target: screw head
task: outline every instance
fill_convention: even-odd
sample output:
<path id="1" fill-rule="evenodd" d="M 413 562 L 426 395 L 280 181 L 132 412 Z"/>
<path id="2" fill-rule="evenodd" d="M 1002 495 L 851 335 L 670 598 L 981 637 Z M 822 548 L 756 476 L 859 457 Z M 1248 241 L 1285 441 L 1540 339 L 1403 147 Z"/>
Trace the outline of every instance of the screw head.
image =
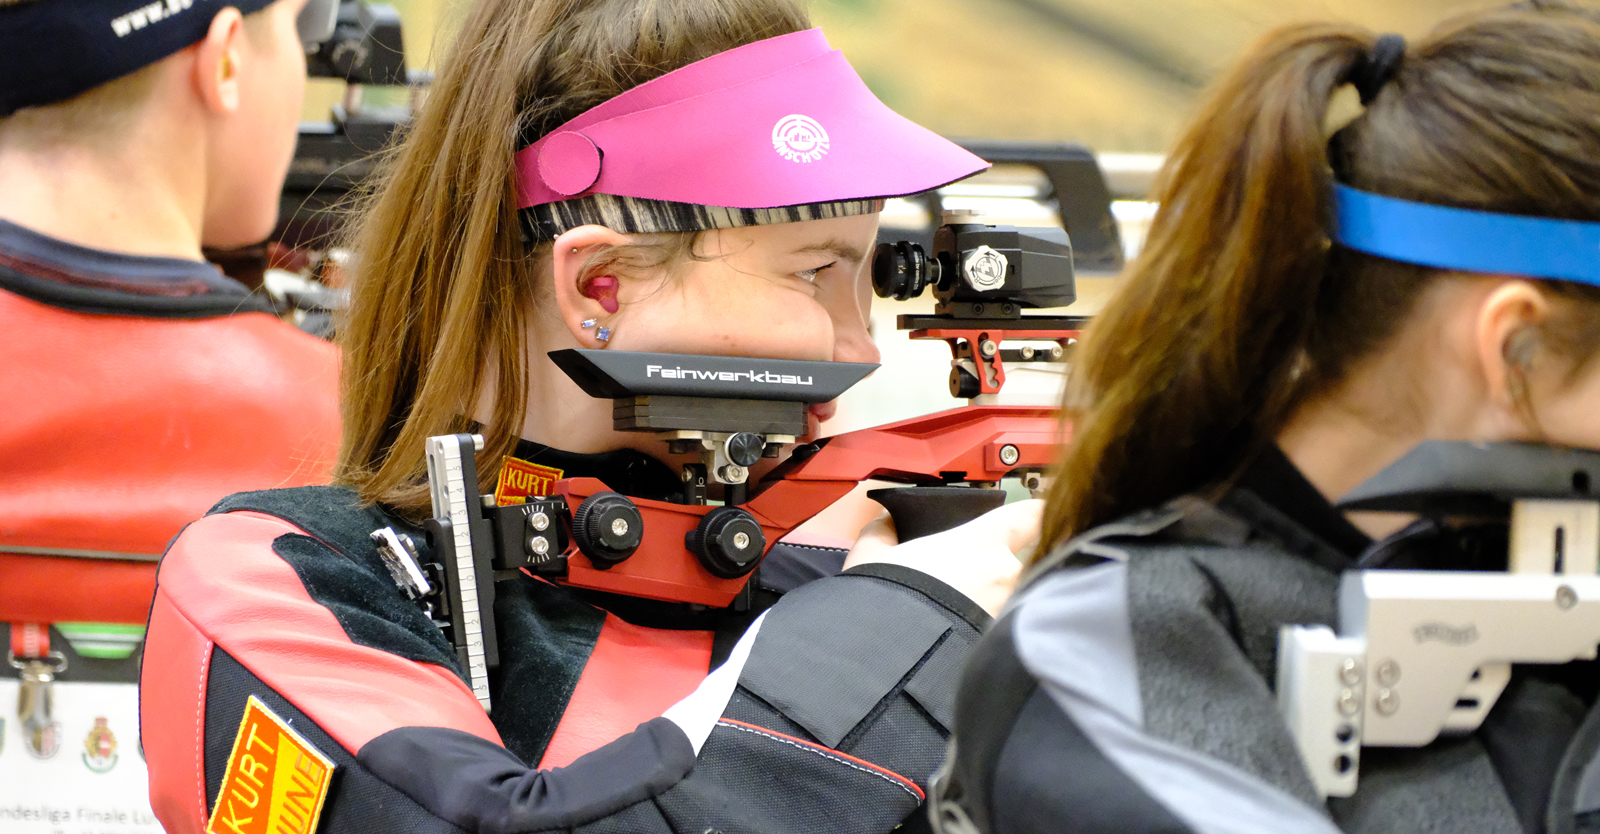
<path id="1" fill-rule="evenodd" d="M 749 535 L 743 532 L 737 532 L 733 538 L 733 544 L 737 549 L 742 550 L 748 548 L 750 541 Z"/>
<path id="2" fill-rule="evenodd" d="M 981 355 L 986 358 L 993 357 L 998 350 L 997 344 L 992 340 L 985 340 L 981 342 L 979 348 Z"/>
<path id="3" fill-rule="evenodd" d="M 1023 346 L 1020 350 L 1020 354 L 1023 360 L 1028 361 L 1032 361 L 1035 357 L 1035 348 L 1031 346 Z"/>
<path id="4" fill-rule="evenodd" d="M 536 531 L 544 531 L 548 529 L 550 525 L 550 519 L 547 513 L 539 511 L 532 514 L 529 518 L 529 525 Z"/>
<path id="5" fill-rule="evenodd" d="M 1570 585 L 1563 585 L 1557 588 L 1555 599 L 1556 603 L 1559 608 L 1566 610 L 1573 608 L 1578 603 L 1578 597 L 1576 592 Z"/>
<path id="6" fill-rule="evenodd" d="M 1340 692 L 1336 702 L 1337 708 L 1341 714 L 1348 716 L 1354 715 L 1358 711 L 1360 704 L 1359 700 L 1352 689 L 1346 688 Z"/>
<path id="7" fill-rule="evenodd" d="M 546 556 L 551 549 L 549 541 L 544 537 L 540 536 L 532 537 L 529 543 L 529 548 L 531 552 L 538 556 Z"/>
<path id="8" fill-rule="evenodd" d="M 1385 688 L 1379 690 L 1375 698 L 1374 705 L 1379 714 L 1386 716 L 1390 716 L 1396 713 L 1399 707 L 1399 696 L 1391 689 Z"/>
<path id="9" fill-rule="evenodd" d="M 748 472 L 745 467 L 732 464 L 722 466 L 719 472 L 722 480 L 728 483 L 733 484 L 744 483 L 748 476 Z"/>
<path id="10" fill-rule="evenodd" d="M 1001 462 L 1007 466 L 1014 465 L 1020 460 L 1020 451 L 1015 445 L 1009 444 L 1005 444 L 999 451 L 998 455 Z"/>
<path id="11" fill-rule="evenodd" d="M 623 536 L 627 534 L 629 530 L 629 525 L 626 519 L 616 518 L 611 522 L 610 529 L 613 534 L 619 536 Z"/>
<path id="12" fill-rule="evenodd" d="M 1339 679 L 1348 686 L 1355 686 L 1360 682 L 1362 669 L 1360 663 L 1354 658 L 1344 658 L 1339 665 Z"/>
<path id="13" fill-rule="evenodd" d="M 1393 659 L 1386 659 L 1377 666 L 1375 672 L 1376 683 L 1384 687 L 1390 687 L 1399 681 L 1401 669 Z"/>

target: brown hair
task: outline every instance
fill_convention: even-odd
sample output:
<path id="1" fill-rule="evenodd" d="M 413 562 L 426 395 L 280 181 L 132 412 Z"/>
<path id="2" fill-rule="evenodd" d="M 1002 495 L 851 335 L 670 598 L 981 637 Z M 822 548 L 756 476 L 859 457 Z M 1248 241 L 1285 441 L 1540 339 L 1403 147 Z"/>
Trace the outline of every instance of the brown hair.
<path id="1" fill-rule="evenodd" d="M 1364 63 L 1377 37 L 1349 25 L 1297 25 L 1271 33 L 1219 84 L 1169 158 L 1152 198 L 1161 202 L 1143 253 L 1131 266 L 1120 291 L 1094 323 L 1075 362 L 1071 393 L 1075 436 L 1048 497 L 1040 555 L 1085 530 L 1186 493 L 1228 484 L 1308 397 L 1329 390 L 1400 331 L 1425 290 L 1447 274 L 1330 247 L 1327 233 L 1332 183 L 1433 204 L 1569 219 L 1600 220 L 1600 24 L 1590 10 L 1544 3 L 1461 16 L 1408 50 L 1396 74 L 1361 115 L 1328 140 L 1324 131 L 1331 98 Z M 1542 346 L 1580 362 L 1600 350 L 1600 288 L 1541 280 L 1560 311 L 1539 335 Z"/>
<path id="2" fill-rule="evenodd" d="M 498 392 L 477 462 L 483 488 L 489 489 L 522 424 L 528 380 L 522 333 L 540 270 L 548 262 L 549 244 L 529 248 L 520 238 L 513 159 L 515 151 L 597 104 L 677 68 L 741 45 L 808 28 L 807 16 L 789 0 L 480 0 L 472 9 L 409 135 L 386 165 L 387 174 L 366 209 L 354 245 L 359 266 L 347 319 L 342 323 L 344 440 L 336 479 L 355 488 L 364 501 L 385 503 L 411 515 L 428 508 L 423 443 L 428 436 L 463 430 L 482 390 L 491 385 Z M 691 248 L 693 235 L 644 235 L 646 247 L 617 255 L 667 261 Z"/>

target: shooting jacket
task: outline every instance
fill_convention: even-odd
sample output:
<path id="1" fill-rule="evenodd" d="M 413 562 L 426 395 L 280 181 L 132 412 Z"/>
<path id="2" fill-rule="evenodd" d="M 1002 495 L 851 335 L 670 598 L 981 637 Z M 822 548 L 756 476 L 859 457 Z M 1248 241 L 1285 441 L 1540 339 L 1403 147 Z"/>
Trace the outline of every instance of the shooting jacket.
<path id="1" fill-rule="evenodd" d="M 222 787 L 249 700 L 261 702 L 333 763 L 336 777 L 321 809 L 321 834 L 356 832 L 766 832 L 886 832 L 919 813 L 927 781 L 942 757 L 961 662 L 989 617 L 967 598 L 917 571 L 869 565 L 838 576 L 843 550 L 778 543 L 760 568 L 757 604 L 747 613 L 718 612 L 578 590 L 514 572 L 494 583 L 500 667 L 490 678 L 491 714 L 474 698 L 441 631 L 396 588 L 367 534 L 389 524 L 425 543 L 422 531 L 336 487 L 234 495 L 186 530 L 163 558 L 142 680 L 142 728 L 156 814 L 170 834 L 199 833 L 214 812 L 223 826 L 250 813 L 249 796 Z M 524 444 L 516 455 L 637 495 L 678 480 L 667 467 L 633 451 L 574 456 Z M 663 709 L 700 715 L 709 734 L 699 749 Z M 706 676 L 713 666 L 730 686 L 719 694 Z"/>
<path id="2" fill-rule="evenodd" d="M 74 621 L 144 623 L 155 584 L 155 561 L 182 527 L 224 496 L 237 491 L 326 481 L 339 440 L 336 349 L 277 320 L 261 302 L 209 264 L 176 258 L 134 256 L 76 246 L 0 220 L 0 377 L 5 401 L 0 426 L 0 597 L 0 621 L 47 623 Z M 88 667 L 73 661 L 65 677 L 70 679 Z"/>
<path id="3" fill-rule="evenodd" d="M 959 694 L 951 761 L 938 778 L 930 802 L 936 829 L 951 834 L 1222 832 L 1543 832 L 1600 830 L 1600 769 L 1595 763 L 1600 717 L 1592 708 L 1600 676 L 1593 662 L 1515 668 L 1512 681 L 1478 731 L 1416 748 L 1363 748 L 1356 794 L 1323 802 L 1317 797 L 1274 694 L 1278 627 L 1288 624 L 1336 625 L 1338 579 L 1371 543 L 1332 509 L 1276 448 L 1269 450 L 1217 501 L 1190 496 L 1088 532 L 1050 555 L 975 650 Z M 1425 556 L 1407 568 L 1460 564 L 1425 523 L 1373 547 L 1412 549 Z"/>

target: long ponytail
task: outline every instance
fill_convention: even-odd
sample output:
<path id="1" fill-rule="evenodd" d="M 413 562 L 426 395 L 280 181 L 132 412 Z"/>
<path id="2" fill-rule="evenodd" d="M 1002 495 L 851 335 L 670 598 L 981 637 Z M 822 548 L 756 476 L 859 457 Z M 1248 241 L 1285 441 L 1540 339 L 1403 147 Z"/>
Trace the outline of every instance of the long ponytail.
<path id="1" fill-rule="evenodd" d="M 1333 180 L 1392 196 L 1455 207 L 1600 221 L 1600 13 L 1545 0 L 1515 8 L 1471 13 L 1448 22 L 1402 56 L 1392 81 L 1366 92 L 1370 104 L 1329 141 L 1328 114 L 1335 92 L 1366 69 L 1378 37 L 1358 27 L 1324 24 L 1290 26 L 1267 36 L 1215 90 L 1170 157 L 1154 196 L 1160 203 L 1143 255 L 1131 266 L 1121 290 L 1093 324 L 1075 364 L 1068 405 L 1075 422 L 1071 445 L 1049 495 L 1040 554 L 1085 530 L 1187 493 L 1223 489 L 1308 398 L 1330 390 L 1402 329 L 1427 287 L 1449 274 L 1363 255 L 1330 245 L 1328 227 Z M 1600 351 L 1600 288 L 1541 280 L 1558 313 L 1534 335 L 1543 348 L 1581 365 Z"/>
<path id="2" fill-rule="evenodd" d="M 1328 250 L 1324 234 L 1331 184 L 1324 126 L 1331 97 L 1362 59 L 1373 39 L 1357 28 L 1306 25 L 1276 32 L 1220 85 L 1173 153 L 1154 196 L 1161 203 L 1143 254 L 1125 278 L 1125 286 L 1095 320 L 1074 366 L 1074 386 L 1094 407 L 1079 414 L 1064 472 L 1052 485 L 1043 541 L 1053 544 L 1098 524 L 1204 485 L 1218 472 L 1236 469 L 1286 415 L 1295 387 L 1295 359 L 1305 342 Z"/>

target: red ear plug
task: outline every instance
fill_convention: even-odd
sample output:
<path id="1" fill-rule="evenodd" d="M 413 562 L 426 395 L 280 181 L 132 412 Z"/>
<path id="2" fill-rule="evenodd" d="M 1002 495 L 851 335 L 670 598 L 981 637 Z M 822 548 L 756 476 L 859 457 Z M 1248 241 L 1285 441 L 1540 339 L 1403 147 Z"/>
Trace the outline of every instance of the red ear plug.
<path id="1" fill-rule="evenodd" d="M 592 279 L 582 291 L 582 295 L 597 300 L 608 314 L 616 313 L 619 307 L 616 297 L 617 280 L 614 276 L 604 275 Z"/>

